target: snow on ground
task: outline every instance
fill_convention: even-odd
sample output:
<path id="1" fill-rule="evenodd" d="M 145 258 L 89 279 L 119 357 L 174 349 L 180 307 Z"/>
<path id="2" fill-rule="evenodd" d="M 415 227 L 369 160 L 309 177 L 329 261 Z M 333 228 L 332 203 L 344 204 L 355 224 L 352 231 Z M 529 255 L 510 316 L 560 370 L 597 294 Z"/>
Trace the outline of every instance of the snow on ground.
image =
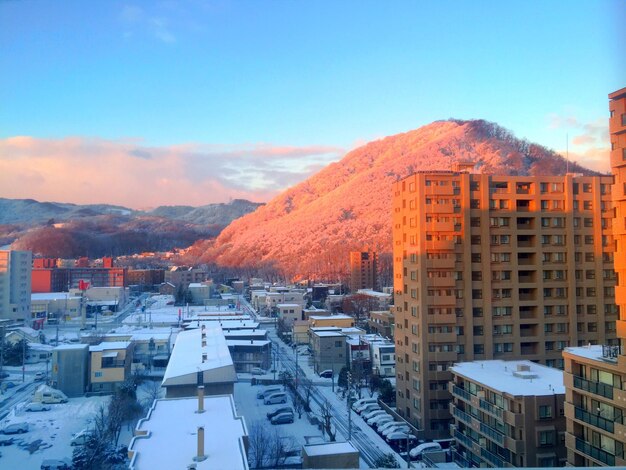
<path id="1" fill-rule="evenodd" d="M 91 420 L 101 405 L 108 401 L 110 397 L 70 398 L 67 404 L 51 404 L 51 410 L 39 412 L 28 412 L 24 410 L 26 402 L 16 406 L 0 424 L 0 428 L 4 428 L 7 424 L 24 423 L 29 423 L 29 430 L 26 434 L 0 435 L 0 439 L 13 438 L 13 445 L 0 447 L 0 468 L 26 470 L 39 469 L 43 460 L 50 459 L 72 458 L 72 450 L 71 441 L 72 435 L 90 426 Z"/>

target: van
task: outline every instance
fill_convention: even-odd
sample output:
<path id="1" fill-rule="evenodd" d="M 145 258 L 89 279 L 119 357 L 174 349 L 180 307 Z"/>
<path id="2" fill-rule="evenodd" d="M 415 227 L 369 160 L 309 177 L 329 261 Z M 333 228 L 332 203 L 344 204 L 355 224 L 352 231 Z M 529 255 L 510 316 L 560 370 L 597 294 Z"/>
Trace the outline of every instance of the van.
<path id="1" fill-rule="evenodd" d="M 40 385 L 34 393 L 33 398 L 33 402 L 40 402 L 46 404 L 65 403 L 68 401 L 68 397 L 62 392 L 51 387 L 44 385 Z"/>
<path id="2" fill-rule="evenodd" d="M 257 396 L 257 399 L 264 399 L 265 397 L 270 395 L 281 391 L 281 387 L 271 387 L 257 392 L 256 398 Z"/>
<path id="3" fill-rule="evenodd" d="M 274 404 L 286 403 L 287 401 L 287 397 L 286 393 L 282 392 L 278 392 L 280 393 L 275 393 L 265 397 L 264 399 L 264 403 L 265 405 Z"/>
<path id="4" fill-rule="evenodd" d="M 416 459 L 421 460 L 424 452 L 438 451 L 442 449 L 441 445 L 436 442 L 428 442 L 419 445 L 411 450 L 409 455 L 412 459 Z"/>

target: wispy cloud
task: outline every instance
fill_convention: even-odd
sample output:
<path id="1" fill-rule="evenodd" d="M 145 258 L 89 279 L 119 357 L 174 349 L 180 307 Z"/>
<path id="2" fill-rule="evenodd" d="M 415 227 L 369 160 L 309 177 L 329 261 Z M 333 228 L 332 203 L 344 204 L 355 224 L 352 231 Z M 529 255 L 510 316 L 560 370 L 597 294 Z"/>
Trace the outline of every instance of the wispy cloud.
<path id="1" fill-rule="evenodd" d="M 580 119 L 574 113 L 565 113 L 564 115 L 552 114 L 548 115 L 548 128 L 550 129 L 567 131 L 569 138 L 569 148 L 565 148 L 557 150 L 564 155 L 568 151 L 570 160 L 575 161 L 584 166 L 598 171 L 605 172 L 609 171 L 610 164 L 609 155 L 609 140 L 608 119 L 598 119 L 594 121 L 586 122 Z"/>
<path id="2" fill-rule="evenodd" d="M 245 198 L 257 201 L 266 201 L 286 188 L 303 180 L 327 164 L 340 158 L 344 150 L 330 146 L 281 146 L 264 143 L 232 146 L 224 145 L 184 144 L 165 147 L 153 147 L 142 145 L 140 140 L 111 140 L 77 137 L 58 139 L 41 139 L 25 136 L 0 139 L 0 197 L 27 198 L 83 203 L 108 202 L 134 207 L 179 204 L 199 205 L 225 201 L 231 198 Z"/>
<path id="3" fill-rule="evenodd" d="M 176 42 L 176 38 L 169 20 L 153 11 L 147 11 L 135 5 L 130 4 L 122 5 L 119 15 L 119 19 L 123 29 L 122 36 L 128 39 L 145 34 L 164 43 L 172 43 Z M 156 4 L 157 8 L 160 5 Z"/>

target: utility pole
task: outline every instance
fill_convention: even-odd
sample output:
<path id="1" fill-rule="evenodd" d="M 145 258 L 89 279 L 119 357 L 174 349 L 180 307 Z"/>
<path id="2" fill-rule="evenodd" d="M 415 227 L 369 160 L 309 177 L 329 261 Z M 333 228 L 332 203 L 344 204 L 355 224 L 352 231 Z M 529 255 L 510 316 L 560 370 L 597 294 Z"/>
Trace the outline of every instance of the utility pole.
<path id="1" fill-rule="evenodd" d="M 347 374 L 348 384 L 347 402 L 348 414 L 348 441 L 352 440 L 351 439 L 352 428 L 351 413 L 350 394 L 351 396 L 351 374 L 349 370 Z"/>
<path id="2" fill-rule="evenodd" d="M 22 351 L 23 355 L 22 374 L 22 382 L 25 382 L 25 362 L 26 344 L 26 340 L 24 337 L 22 340 Z"/>

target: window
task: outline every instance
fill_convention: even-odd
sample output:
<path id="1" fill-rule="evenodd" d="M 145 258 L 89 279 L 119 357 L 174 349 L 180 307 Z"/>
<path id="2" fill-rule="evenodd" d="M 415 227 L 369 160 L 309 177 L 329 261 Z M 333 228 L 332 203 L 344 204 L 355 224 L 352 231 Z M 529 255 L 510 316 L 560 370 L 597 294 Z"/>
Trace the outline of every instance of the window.
<path id="1" fill-rule="evenodd" d="M 474 348 L 474 354 L 484 354 L 484 345 L 482 344 L 474 344 L 473 350 Z"/>
<path id="2" fill-rule="evenodd" d="M 342 342 L 340 341 L 335 341 L 335 347 L 340 347 L 342 346 Z"/>
<path id="3" fill-rule="evenodd" d="M 551 431 L 540 431 L 539 434 L 539 445 L 542 446 L 553 446 L 554 444 L 554 431 L 549 430 Z"/>

